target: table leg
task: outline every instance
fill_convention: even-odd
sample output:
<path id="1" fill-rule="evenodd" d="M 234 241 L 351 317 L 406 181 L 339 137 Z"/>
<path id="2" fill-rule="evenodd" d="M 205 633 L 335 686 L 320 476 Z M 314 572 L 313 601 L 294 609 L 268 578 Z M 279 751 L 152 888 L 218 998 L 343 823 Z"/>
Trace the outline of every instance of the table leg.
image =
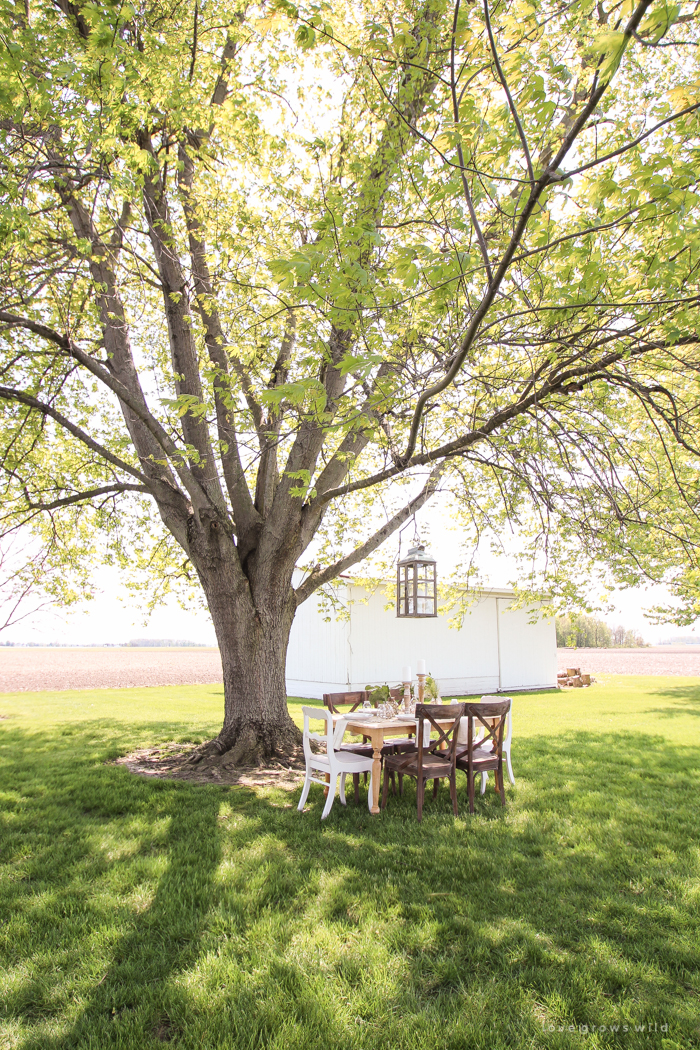
<path id="1" fill-rule="evenodd" d="M 380 813 L 379 804 L 379 799 L 381 772 L 381 746 L 374 745 L 373 750 L 372 790 L 372 802 L 371 813 L 374 815 Z"/>

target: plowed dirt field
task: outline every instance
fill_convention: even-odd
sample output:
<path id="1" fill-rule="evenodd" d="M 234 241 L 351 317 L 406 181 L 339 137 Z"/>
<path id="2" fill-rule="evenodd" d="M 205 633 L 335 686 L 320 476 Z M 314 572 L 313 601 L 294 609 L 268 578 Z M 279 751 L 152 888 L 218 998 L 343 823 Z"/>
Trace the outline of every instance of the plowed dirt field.
<path id="1" fill-rule="evenodd" d="M 0 647 L 0 692 L 138 687 L 167 685 L 214 684 L 222 681 L 220 656 L 217 648 L 110 648 Z M 619 674 L 700 676 L 700 646 L 665 646 L 637 649 L 559 649 L 558 654 L 559 670 L 579 666 L 585 672 L 594 674 Z"/>
<path id="2" fill-rule="evenodd" d="M 576 650 L 566 649 L 558 649 L 558 663 L 560 672 L 570 667 L 580 667 L 583 673 L 599 674 L 700 676 L 700 646 L 687 646 L 657 646 L 646 648 L 624 649 L 582 648 Z"/>
<path id="3" fill-rule="evenodd" d="M 136 647 L 114 648 L 25 648 L 0 646 L 0 692 L 134 687 L 191 684 L 212 684 L 223 681 L 218 648 L 154 648 Z"/>

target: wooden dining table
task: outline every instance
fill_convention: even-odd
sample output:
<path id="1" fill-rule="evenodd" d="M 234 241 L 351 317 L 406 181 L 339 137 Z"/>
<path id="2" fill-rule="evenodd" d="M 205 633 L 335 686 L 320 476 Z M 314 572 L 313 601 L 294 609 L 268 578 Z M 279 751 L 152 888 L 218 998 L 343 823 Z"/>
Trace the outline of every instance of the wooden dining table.
<path id="1" fill-rule="evenodd" d="M 340 717 L 347 719 L 346 730 L 352 733 L 368 739 L 373 749 L 372 794 L 372 803 L 370 811 L 374 816 L 380 812 L 379 799 L 381 776 L 381 750 L 386 740 L 392 737 L 404 736 L 416 733 L 417 724 L 415 720 L 403 720 L 395 717 L 387 718 L 381 718 L 377 717 L 367 718 L 358 717 L 353 720 L 353 714 L 340 714 L 334 718 L 334 724 Z M 442 727 L 452 725 L 453 719 L 442 720 L 438 719 L 436 723 Z"/>

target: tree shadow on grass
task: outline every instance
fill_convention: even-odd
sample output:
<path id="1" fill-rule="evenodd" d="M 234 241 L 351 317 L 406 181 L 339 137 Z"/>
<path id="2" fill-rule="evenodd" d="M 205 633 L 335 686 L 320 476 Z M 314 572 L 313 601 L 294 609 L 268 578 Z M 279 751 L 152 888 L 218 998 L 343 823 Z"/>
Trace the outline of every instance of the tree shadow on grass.
<path id="1" fill-rule="evenodd" d="M 581 1026 L 621 1025 L 617 1033 L 598 1034 L 593 1045 L 659 1046 L 674 1033 L 681 1047 L 698 1045 L 699 916 L 688 883 L 698 877 L 697 837 L 700 827 L 696 804 L 700 747 L 672 748 L 659 737 L 636 733 L 574 734 L 522 745 L 516 756 L 517 789 L 510 790 L 505 811 L 491 789 L 469 817 L 464 777 L 459 790 L 461 816 L 454 821 L 446 789 L 427 805 L 422 824 L 416 822 L 414 789 L 391 801 L 384 815 L 371 819 L 362 806 L 335 807 L 321 826 L 322 790 L 318 789 L 303 817 L 288 810 L 270 816 L 262 841 L 251 851 L 246 829 L 234 830 L 224 852 L 235 856 L 237 886 L 254 885 L 261 865 L 267 874 L 251 897 L 250 930 L 263 923 L 267 932 L 268 966 L 246 986 L 232 986 L 218 1003 L 233 1032 L 242 1016 L 264 1045 L 286 1045 L 271 1042 L 272 1017 L 292 1017 L 297 1030 L 322 1032 L 310 1045 L 433 1046 L 429 1031 L 440 1031 L 439 1047 L 592 1045 Z M 349 1038 L 347 1014 L 332 996 L 346 997 L 366 1027 L 364 1036 Z M 253 816 L 260 803 L 251 799 L 242 808 Z M 549 1025 L 578 1029 L 552 1035 Z M 645 1032 L 622 1031 L 643 1024 Z"/>
<path id="2" fill-rule="evenodd" d="M 5 998 L 6 1016 L 32 1022 L 35 1031 L 18 1044 L 25 1050 L 56 1048 L 158 1045 L 177 1036 L 177 1021 L 169 1014 L 168 983 L 195 964 L 212 899 L 215 874 L 221 858 L 217 819 L 221 798 L 221 789 L 142 780 L 89 755 L 90 745 L 104 745 L 104 723 L 93 731 L 88 727 L 63 727 L 37 747 L 37 737 L 12 730 L 9 735 L 16 768 L 5 768 L 3 782 L 21 799 L 16 820 L 5 824 L 5 853 L 11 852 L 19 834 L 24 843 L 16 853 L 17 879 L 4 889 L 2 907 L 8 916 L 25 916 L 24 928 L 31 929 L 30 941 L 11 943 L 8 962 L 16 961 L 26 946 L 31 964 L 21 967 Z"/>
<path id="3" fill-rule="evenodd" d="M 679 686 L 657 689 L 647 695 L 662 698 L 670 702 L 659 708 L 647 708 L 648 713 L 658 715 L 667 718 L 673 718 L 686 715 L 700 717 L 700 679 L 697 686 Z"/>
<path id="4" fill-rule="evenodd" d="M 696 804 L 700 747 L 673 747 L 659 737 L 637 733 L 575 733 L 524 741 L 513 752 L 517 781 L 504 810 L 491 787 L 469 817 L 464 777 L 459 784 L 460 816 L 454 820 L 445 787 L 417 824 L 413 786 L 378 818 L 369 817 L 363 792 L 360 806 L 335 804 L 328 821 L 321 824 L 322 790 L 314 787 L 306 813 L 296 813 L 299 791 L 220 789 L 137 779 L 125 770 L 96 764 L 86 726 L 83 761 L 76 764 L 73 749 L 55 740 L 44 760 L 13 730 L 17 767 L 2 779 L 21 795 L 15 832 L 23 832 L 13 900 L 35 940 L 16 940 L 13 963 L 23 951 L 28 963 L 5 999 L 10 1015 L 25 1022 L 21 1050 L 120 1046 L 138 1049 L 171 1041 L 179 1047 L 434 1050 L 470 1047 L 615 1046 L 696 1047 L 700 965 L 697 896 L 699 819 Z M 551 1032 L 548 1027 L 621 1024 L 669 1024 L 667 1034 Z"/>

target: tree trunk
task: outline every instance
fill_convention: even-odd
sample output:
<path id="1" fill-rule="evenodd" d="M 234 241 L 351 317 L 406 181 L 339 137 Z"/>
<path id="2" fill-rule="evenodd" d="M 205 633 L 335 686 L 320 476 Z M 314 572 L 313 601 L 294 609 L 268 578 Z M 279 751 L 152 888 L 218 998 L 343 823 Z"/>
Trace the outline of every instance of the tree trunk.
<path id="1" fill-rule="evenodd" d="M 222 660 L 225 702 L 224 722 L 216 743 L 221 752 L 230 752 L 229 761 L 234 764 L 251 764 L 276 756 L 283 757 L 298 746 L 299 732 L 288 714 L 286 688 L 286 657 L 293 612 L 265 607 L 251 615 L 249 610 L 231 606 L 215 625 Z"/>
<path id="2" fill-rule="evenodd" d="M 288 713 L 286 689 L 286 660 L 289 637 L 296 606 L 291 580 L 293 565 L 272 580 L 264 578 L 241 584 L 239 572 L 229 559 L 238 557 L 234 547 L 224 553 L 215 539 L 203 559 L 191 550 L 193 560 L 204 589 L 215 630 L 222 661 L 225 705 L 223 726 L 217 738 L 200 750 L 202 757 L 224 756 L 221 763 L 225 766 L 259 765 L 274 759 L 286 761 L 297 755 L 302 735 Z"/>

